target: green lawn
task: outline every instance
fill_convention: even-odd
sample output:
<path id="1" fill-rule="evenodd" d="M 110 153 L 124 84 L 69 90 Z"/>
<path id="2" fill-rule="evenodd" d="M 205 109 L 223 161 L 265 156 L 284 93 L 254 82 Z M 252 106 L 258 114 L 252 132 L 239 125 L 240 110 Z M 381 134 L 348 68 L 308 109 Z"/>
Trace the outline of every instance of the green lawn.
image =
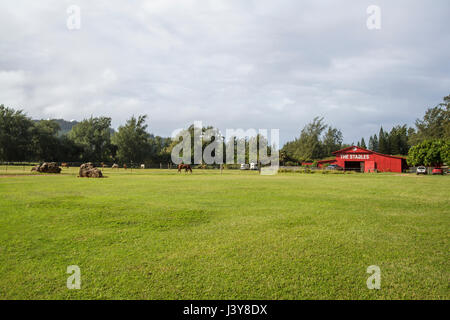
<path id="1" fill-rule="evenodd" d="M 332 175 L 289 173 L 272 176 L 260 176 L 255 172 L 196 170 L 193 175 L 177 174 L 175 170 L 105 170 L 106 179 L 90 179 L 76 178 L 74 169 L 64 169 L 61 175 L 30 174 L 29 168 L 8 169 L 0 168 L 0 299 L 450 299 L 449 285 L 450 177 L 383 174 Z M 81 269 L 81 290 L 68 290 L 66 267 L 77 264 Z M 368 290 L 366 268 L 377 264 L 381 269 L 381 290 Z"/>

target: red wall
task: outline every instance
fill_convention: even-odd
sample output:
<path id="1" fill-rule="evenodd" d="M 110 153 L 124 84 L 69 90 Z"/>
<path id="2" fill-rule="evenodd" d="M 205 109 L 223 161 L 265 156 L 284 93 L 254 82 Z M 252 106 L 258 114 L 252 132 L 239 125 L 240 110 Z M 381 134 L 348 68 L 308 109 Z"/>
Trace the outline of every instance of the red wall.
<path id="1" fill-rule="evenodd" d="M 345 162 L 348 161 L 360 162 L 364 162 L 364 169 L 366 173 L 374 169 L 383 172 L 402 172 L 402 170 L 406 168 L 406 160 L 402 158 L 395 157 L 374 153 L 372 151 L 355 147 L 350 150 L 344 149 L 346 151 L 336 153 L 336 164 L 344 168 L 345 168 Z"/>

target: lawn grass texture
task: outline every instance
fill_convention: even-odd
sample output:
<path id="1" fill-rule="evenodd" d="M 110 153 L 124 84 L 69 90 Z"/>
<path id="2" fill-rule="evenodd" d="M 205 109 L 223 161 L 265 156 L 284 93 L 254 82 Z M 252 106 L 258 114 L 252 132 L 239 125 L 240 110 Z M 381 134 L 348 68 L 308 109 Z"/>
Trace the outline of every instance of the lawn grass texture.
<path id="1" fill-rule="evenodd" d="M 76 178 L 76 168 L 64 169 L 61 175 L 30 174 L 28 168 L 0 169 L 0 299 L 450 299 L 449 284 L 450 176 L 426 176 L 383 174 L 353 174 L 349 175 L 284 173 L 274 176 L 260 176 L 255 172 L 195 170 L 193 174 L 179 174 L 174 170 L 105 170 L 105 179 Z M 381 268 L 381 290 L 368 290 L 366 268 L 374 264 Z M 81 270 L 81 290 L 67 290 L 68 265 L 78 265 Z"/>

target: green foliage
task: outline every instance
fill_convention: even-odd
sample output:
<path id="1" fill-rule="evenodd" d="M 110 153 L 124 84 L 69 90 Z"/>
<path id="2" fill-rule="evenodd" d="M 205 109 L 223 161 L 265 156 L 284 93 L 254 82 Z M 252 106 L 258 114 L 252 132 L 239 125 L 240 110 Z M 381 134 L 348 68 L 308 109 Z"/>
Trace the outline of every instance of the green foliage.
<path id="1" fill-rule="evenodd" d="M 341 131 L 335 128 L 333 128 L 329 126 L 327 131 L 324 136 L 322 142 L 322 153 L 321 157 L 330 155 L 335 151 L 341 149 L 343 140 L 343 135 Z"/>
<path id="2" fill-rule="evenodd" d="M 380 128 L 379 135 L 374 135 L 369 138 L 369 144 L 368 149 L 385 154 L 406 155 L 410 147 L 409 142 L 409 137 L 412 131 L 405 125 L 399 125 L 393 127 L 390 132 L 384 131 L 382 127 Z M 365 145 L 364 139 L 362 139 L 361 144 L 364 143 Z"/>
<path id="3" fill-rule="evenodd" d="M 417 144 L 426 140 L 439 139 L 443 139 L 450 140 L 450 95 L 443 98 L 443 102 L 436 106 L 437 107 L 427 109 L 423 119 L 417 119 L 415 124 L 416 126 L 416 132 L 410 136 L 410 143 L 413 145 Z"/>
<path id="4" fill-rule="evenodd" d="M 150 156 L 151 152 L 150 135 L 146 132 L 147 126 L 145 123 L 147 115 L 142 115 L 137 118 L 133 116 L 128 120 L 124 126 L 119 127 L 118 132 L 114 134 L 112 140 L 114 145 L 117 146 L 117 152 L 116 156 L 122 163 L 139 163 L 143 162 Z"/>
<path id="5" fill-rule="evenodd" d="M 408 164 L 412 166 L 424 165 L 427 166 L 438 166 L 444 163 L 449 164 L 450 162 L 449 153 L 450 155 L 450 141 L 446 141 L 442 139 L 437 140 L 426 140 L 419 144 L 413 147 L 409 150 L 408 159 Z"/>
<path id="6" fill-rule="evenodd" d="M 378 152 L 379 148 L 378 150 L 378 138 L 376 134 L 372 137 L 372 135 L 369 140 L 369 149 L 373 151 Z"/>
<path id="7" fill-rule="evenodd" d="M 20 161 L 29 159 L 33 151 L 31 145 L 33 130 L 33 122 L 24 114 L 22 110 L 15 111 L 14 109 L 8 108 L 3 105 L 0 105 L 0 160 L 5 161 Z"/>
<path id="8" fill-rule="evenodd" d="M 324 123 L 323 118 L 315 117 L 313 121 L 305 126 L 302 130 L 299 138 L 297 138 L 293 141 L 286 143 L 282 150 L 286 155 L 286 157 L 294 161 L 303 162 L 318 159 L 320 159 L 325 156 L 329 156 L 334 151 L 339 150 L 342 146 L 343 137 L 341 132 L 337 129 L 330 127 Z M 322 133 L 328 128 L 326 132 L 322 137 Z"/>
<path id="9" fill-rule="evenodd" d="M 96 118 L 90 117 L 92 118 L 86 119 L 74 126 L 68 134 L 68 137 L 81 151 L 79 160 L 84 161 L 99 162 L 109 158 L 111 153 L 111 133 L 110 128 L 111 122 L 111 118 L 105 117 L 100 117 Z"/>
<path id="10" fill-rule="evenodd" d="M 57 161 L 59 153 L 62 146 L 61 141 L 58 136 L 58 133 L 60 130 L 58 123 L 52 120 L 42 120 L 34 123 L 32 138 L 32 146 L 35 155 L 35 159 L 42 162 L 47 161 Z"/>
<path id="11" fill-rule="evenodd" d="M 360 147 L 366 149 L 367 149 L 367 148 L 364 138 L 362 138 L 360 143 L 359 144 Z"/>

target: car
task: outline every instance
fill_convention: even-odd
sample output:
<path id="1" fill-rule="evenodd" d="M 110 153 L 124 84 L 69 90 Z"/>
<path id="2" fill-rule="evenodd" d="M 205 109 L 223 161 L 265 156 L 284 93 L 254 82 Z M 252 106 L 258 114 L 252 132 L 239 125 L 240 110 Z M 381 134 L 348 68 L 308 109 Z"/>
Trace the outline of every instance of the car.
<path id="1" fill-rule="evenodd" d="M 417 175 L 422 174 L 426 175 L 427 174 L 427 170 L 425 166 L 420 166 L 416 168 L 416 173 Z"/>
<path id="2" fill-rule="evenodd" d="M 258 170 L 258 165 L 255 163 L 250 163 L 250 170 Z"/>
<path id="3" fill-rule="evenodd" d="M 249 164 L 241 164 L 240 169 L 241 170 L 249 170 L 250 168 Z"/>
<path id="4" fill-rule="evenodd" d="M 334 164 L 328 166 L 327 165 L 326 170 L 343 170 L 343 168 L 338 165 Z"/>
<path id="5" fill-rule="evenodd" d="M 434 168 L 432 171 L 432 175 L 443 175 L 444 173 L 442 168 Z"/>

